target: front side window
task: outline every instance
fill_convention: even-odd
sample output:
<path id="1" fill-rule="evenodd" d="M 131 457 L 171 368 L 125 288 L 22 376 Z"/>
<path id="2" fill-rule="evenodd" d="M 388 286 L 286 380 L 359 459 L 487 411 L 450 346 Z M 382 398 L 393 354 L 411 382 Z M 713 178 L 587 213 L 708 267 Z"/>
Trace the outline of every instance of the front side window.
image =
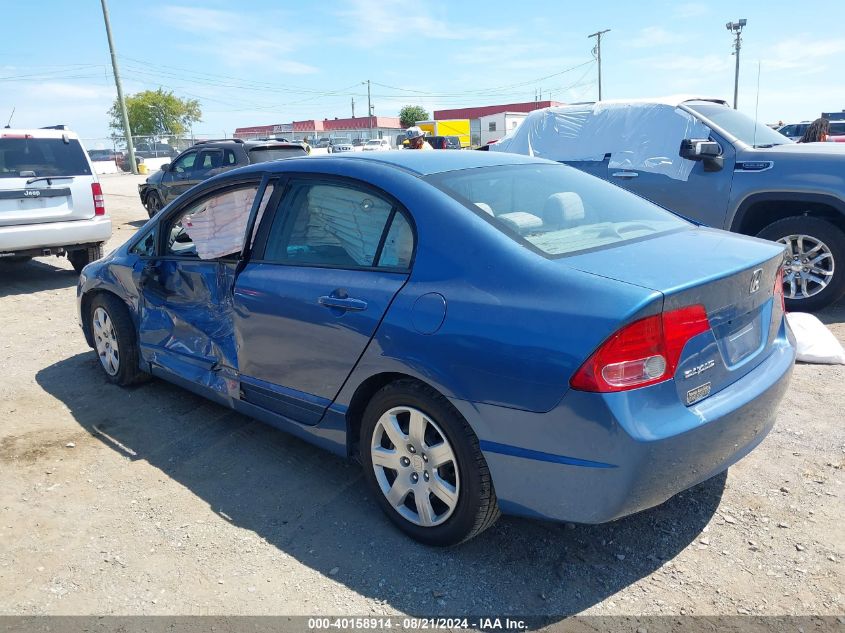
<path id="1" fill-rule="evenodd" d="M 204 198 L 192 204 L 172 218 L 169 224 L 165 254 L 169 256 L 197 258 L 205 260 L 215 259 L 238 255 L 242 249 L 250 212 L 258 187 L 255 183 L 245 187 L 231 188 Z"/>
<path id="2" fill-rule="evenodd" d="M 575 169 L 561 165 L 544 164 L 540 165 L 516 165 L 451 171 L 428 177 L 429 181 L 477 213 L 486 215 L 494 226 L 514 239 L 548 256 L 561 256 L 599 247 L 608 246 L 688 227 L 689 223 L 675 215 L 635 195 Z"/>
<path id="3" fill-rule="evenodd" d="M 197 152 L 191 152 L 182 156 L 175 161 L 172 166 L 172 171 L 176 173 L 187 173 L 193 169 L 197 156 Z"/>
<path id="4" fill-rule="evenodd" d="M 131 249 L 131 253 L 144 257 L 151 257 L 155 255 L 156 233 L 155 228 L 146 233 Z"/>
<path id="5" fill-rule="evenodd" d="M 372 267 L 380 265 L 390 268 L 407 268 L 410 264 L 413 247 L 413 236 L 407 223 L 391 202 L 370 191 L 339 184 L 313 183 L 300 182 L 292 184 L 269 229 L 264 259 L 271 262 L 350 268 Z M 389 226 L 395 215 L 398 219 Z"/>

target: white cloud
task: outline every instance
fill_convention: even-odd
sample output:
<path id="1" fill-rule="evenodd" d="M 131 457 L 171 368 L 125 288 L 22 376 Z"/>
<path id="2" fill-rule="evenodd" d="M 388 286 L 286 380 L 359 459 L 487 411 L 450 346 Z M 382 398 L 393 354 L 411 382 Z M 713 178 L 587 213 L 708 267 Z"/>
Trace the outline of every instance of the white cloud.
<path id="1" fill-rule="evenodd" d="M 694 3 L 684 3 L 674 8 L 673 13 L 674 17 L 678 19 L 689 19 L 702 17 L 710 13 L 710 9 L 705 3 Z"/>
<path id="2" fill-rule="evenodd" d="M 641 29 L 636 37 L 624 41 L 624 45 L 633 48 L 658 48 L 662 46 L 674 44 L 684 41 L 684 37 L 676 33 L 671 32 L 661 27 L 655 26 L 652 26 Z"/>
<path id="3" fill-rule="evenodd" d="M 768 69 L 786 70 L 791 69 L 814 70 L 824 70 L 824 60 L 845 53 L 845 39 L 840 38 L 823 40 L 816 39 L 805 35 L 801 35 L 781 41 L 765 50 L 762 59 L 763 66 Z"/>
<path id="4" fill-rule="evenodd" d="M 221 62 L 228 67 L 239 67 L 256 64 L 271 65 L 274 72 L 282 74 L 311 74 L 319 71 L 317 67 L 290 58 L 292 53 L 305 42 L 303 37 L 293 32 L 271 26 L 285 22 L 286 16 L 282 14 L 264 15 L 259 19 L 245 13 L 213 9 L 179 6 L 171 6 L 163 8 L 163 21 L 176 29 L 191 33 L 192 41 L 199 42 L 187 47 L 191 50 L 202 54 L 204 61 Z"/>
<path id="5" fill-rule="evenodd" d="M 716 55 L 706 55 L 700 56 L 684 55 L 668 56 L 656 56 L 642 59 L 638 62 L 641 67 L 670 71 L 692 76 L 713 74 L 725 72 L 733 67 L 733 58 L 729 55 L 722 56 Z"/>

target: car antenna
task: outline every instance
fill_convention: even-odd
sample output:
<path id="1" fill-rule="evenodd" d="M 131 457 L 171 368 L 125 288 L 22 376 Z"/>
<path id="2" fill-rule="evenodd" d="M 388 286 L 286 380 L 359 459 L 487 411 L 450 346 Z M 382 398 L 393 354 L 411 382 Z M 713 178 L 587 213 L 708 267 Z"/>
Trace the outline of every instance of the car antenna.
<path id="1" fill-rule="evenodd" d="M 15 108 L 13 105 L 12 111 L 5 127 L 5 129 L 9 129 L 11 128 L 10 124 L 15 112 Z"/>
<path id="2" fill-rule="evenodd" d="M 756 135 L 758 123 L 759 99 L 760 89 L 760 85 L 761 63 L 759 59 L 758 62 L 757 92 L 756 96 L 755 111 L 754 131 L 753 140 L 753 147 L 756 148 L 757 147 L 756 140 Z"/>

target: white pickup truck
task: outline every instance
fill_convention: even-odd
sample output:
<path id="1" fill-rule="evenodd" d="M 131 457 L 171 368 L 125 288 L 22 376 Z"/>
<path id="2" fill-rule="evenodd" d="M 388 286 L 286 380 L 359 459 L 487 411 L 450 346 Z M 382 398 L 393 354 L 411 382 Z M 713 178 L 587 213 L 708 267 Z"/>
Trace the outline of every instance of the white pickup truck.
<path id="1" fill-rule="evenodd" d="M 0 129 L 0 262 L 21 262 L 37 256 L 66 255 L 77 272 L 90 262 L 102 257 L 102 246 L 112 233 L 111 220 L 106 213 L 102 191 L 89 159 L 77 135 L 61 126 L 48 128 L 30 129 Z"/>

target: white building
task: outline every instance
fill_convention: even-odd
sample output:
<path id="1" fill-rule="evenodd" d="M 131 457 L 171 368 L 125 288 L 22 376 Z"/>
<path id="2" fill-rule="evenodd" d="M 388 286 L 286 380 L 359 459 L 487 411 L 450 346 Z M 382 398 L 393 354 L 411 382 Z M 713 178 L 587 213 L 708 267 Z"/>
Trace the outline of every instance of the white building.
<path id="1" fill-rule="evenodd" d="M 481 145 L 485 145 L 491 141 L 500 139 L 501 138 L 518 127 L 521 122 L 526 118 L 527 113 L 523 112 L 500 112 L 480 117 L 480 137 Z"/>

